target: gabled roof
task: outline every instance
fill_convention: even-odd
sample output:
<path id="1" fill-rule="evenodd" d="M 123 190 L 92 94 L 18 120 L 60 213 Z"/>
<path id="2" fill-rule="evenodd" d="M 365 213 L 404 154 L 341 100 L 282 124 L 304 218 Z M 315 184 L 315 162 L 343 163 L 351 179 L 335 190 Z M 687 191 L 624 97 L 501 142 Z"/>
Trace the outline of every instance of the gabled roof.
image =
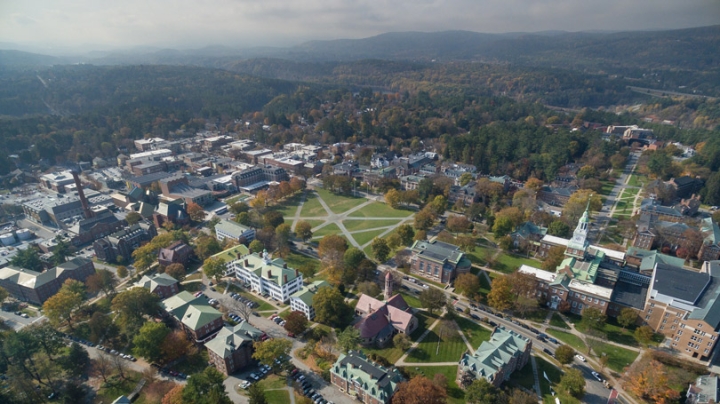
<path id="1" fill-rule="evenodd" d="M 355 326 L 360 332 L 362 338 L 374 338 L 389 326 L 396 329 L 406 330 L 412 321 L 413 316 L 408 305 L 400 294 L 394 296 L 386 302 L 380 301 L 369 296 L 362 294 L 356 305 L 356 310 L 360 310 L 369 313 L 360 321 Z"/>
<path id="2" fill-rule="evenodd" d="M 244 345 L 249 344 L 258 339 L 262 336 L 263 332 L 246 322 L 233 326 L 225 326 L 219 331 L 215 338 L 205 344 L 206 348 L 223 358 L 230 356 L 234 350 Z"/>
<path id="3" fill-rule="evenodd" d="M 167 274 L 163 273 L 164 274 L 155 274 L 151 276 L 145 275 L 134 285 L 146 288 L 152 293 L 158 286 L 171 286 L 174 284 L 178 283 L 178 281 Z"/>
<path id="4" fill-rule="evenodd" d="M 508 330 L 501 326 L 496 327 L 489 341 L 483 341 L 474 354 L 464 354 L 460 361 L 459 365 L 463 371 L 472 375 L 477 379 L 482 377 L 491 382 L 494 380 L 499 370 L 510 362 L 513 357 L 518 357 L 522 355 L 530 343 L 529 339 L 511 330 Z"/>
<path id="5" fill-rule="evenodd" d="M 332 367 L 330 371 L 343 379 L 358 385 L 371 396 L 383 402 L 389 401 L 400 383 L 404 380 L 397 369 L 389 370 L 368 360 L 366 356 L 360 352 L 351 350 L 347 354 L 341 354 L 338 359 Z"/>
<path id="6" fill-rule="evenodd" d="M 201 328 L 205 325 L 217 319 L 223 317 L 221 313 L 207 303 L 205 299 L 200 297 L 196 298 L 188 292 L 184 291 L 161 302 L 161 304 L 166 311 L 193 331 Z"/>
<path id="7" fill-rule="evenodd" d="M 303 276 L 296 273 L 295 269 L 286 268 L 286 262 L 280 258 L 271 260 L 265 251 L 263 257 L 256 253 L 248 255 L 238 262 L 244 269 L 267 281 L 274 283 L 279 286 L 286 285 L 286 278 L 288 283 L 293 281 L 298 277 Z M 244 264 L 247 260 L 247 265 Z"/>
<path id="8" fill-rule="evenodd" d="M 221 259 L 226 263 L 231 262 L 237 259 L 239 259 L 249 254 L 249 249 L 245 245 L 239 244 L 239 245 L 232 247 L 212 256 L 213 258 L 217 258 Z"/>
<path id="9" fill-rule="evenodd" d="M 313 304 L 313 297 L 321 287 L 328 287 L 331 285 L 329 283 L 323 280 L 319 280 L 305 286 L 303 286 L 296 292 L 291 296 L 292 299 L 296 299 L 300 300 L 304 303 L 310 308 Z"/>
<path id="10" fill-rule="evenodd" d="M 218 230 L 235 238 L 239 238 L 245 233 L 253 229 L 239 223 L 225 219 L 221 219 L 219 223 L 216 224 L 215 228 L 217 233 Z"/>

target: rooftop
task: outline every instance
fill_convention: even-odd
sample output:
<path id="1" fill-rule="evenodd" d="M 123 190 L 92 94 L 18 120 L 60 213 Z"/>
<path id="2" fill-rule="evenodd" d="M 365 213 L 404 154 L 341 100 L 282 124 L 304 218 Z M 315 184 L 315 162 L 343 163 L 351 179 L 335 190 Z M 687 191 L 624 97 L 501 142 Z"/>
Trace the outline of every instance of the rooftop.
<path id="1" fill-rule="evenodd" d="M 332 373 L 339 375 L 342 379 L 352 381 L 367 393 L 383 402 L 388 401 L 397 388 L 398 384 L 404 381 L 404 380 L 397 369 L 389 370 L 368 360 L 362 352 L 350 350 L 347 354 L 341 354 L 331 369 Z"/>
<path id="2" fill-rule="evenodd" d="M 662 263 L 657 263 L 653 278 L 654 282 L 652 288 L 660 294 L 694 304 L 697 302 L 704 291 L 710 283 L 711 279 L 710 275 L 706 273 L 701 273 L 685 270 L 681 268 Z"/>

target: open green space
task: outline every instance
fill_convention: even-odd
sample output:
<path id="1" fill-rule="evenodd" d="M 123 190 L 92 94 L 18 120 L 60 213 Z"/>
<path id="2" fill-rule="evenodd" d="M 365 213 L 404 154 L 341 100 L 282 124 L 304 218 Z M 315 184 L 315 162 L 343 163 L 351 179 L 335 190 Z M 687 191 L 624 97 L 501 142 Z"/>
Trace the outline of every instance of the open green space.
<path id="1" fill-rule="evenodd" d="M 302 194 L 298 193 L 289 198 L 284 200 L 278 204 L 268 207 L 268 210 L 277 211 L 281 213 L 285 217 L 293 217 L 297 211 L 297 207 L 299 206 L 302 199 Z"/>
<path id="2" fill-rule="evenodd" d="M 305 265 L 311 265 L 318 269 L 320 263 L 318 259 L 317 259 L 293 252 L 290 252 L 284 260 L 288 265 L 289 267 L 297 269 Z"/>
<path id="3" fill-rule="evenodd" d="M 476 246 L 473 252 L 466 253 L 467 256 L 473 264 L 484 266 L 487 262 L 488 257 L 492 254 L 494 254 L 497 250 L 493 248 L 482 246 Z"/>
<path id="4" fill-rule="evenodd" d="M 433 323 L 439 316 L 436 314 L 431 314 L 427 312 L 423 311 L 418 311 L 414 314 L 418 321 L 418 326 L 416 330 L 412 332 L 410 336 L 413 341 L 416 341 Z"/>
<path id="5" fill-rule="evenodd" d="M 569 325 L 566 323 L 558 313 L 553 313 L 550 320 L 550 325 L 553 326 L 561 328 L 570 329 Z"/>
<path id="6" fill-rule="evenodd" d="M 405 362 L 411 363 L 416 362 L 451 362 L 458 361 L 463 353 L 468 349 L 461 337 L 456 330 L 449 331 L 441 337 L 437 334 L 436 330 L 431 330 L 420 343 L 417 348 L 410 352 Z"/>
<path id="7" fill-rule="evenodd" d="M 416 375 L 422 375 L 432 381 L 436 373 L 437 374 L 443 374 L 448 382 L 447 391 L 448 394 L 447 403 L 456 404 L 465 404 L 465 394 L 463 390 L 459 388 L 456 382 L 457 370 L 457 366 L 426 366 L 418 367 L 408 366 L 403 368 L 403 369 L 411 378 Z"/>
<path id="8" fill-rule="evenodd" d="M 306 199 L 301 210 L 301 217 L 312 217 L 327 216 L 327 211 L 323 207 L 319 201 L 318 197 L 313 193 L 306 193 Z"/>
<path id="9" fill-rule="evenodd" d="M 126 370 L 124 373 L 127 378 L 123 379 L 118 375 L 114 375 L 108 378 L 107 382 L 104 382 L 94 398 L 94 403 L 110 403 L 117 399 L 120 395 L 129 395 L 135 387 L 137 383 L 142 377 L 141 373 Z"/>
<path id="10" fill-rule="evenodd" d="M 489 341 L 492 332 L 486 328 L 476 323 L 465 318 L 460 317 L 456 319 L 456 322 L 474 349 L 478 348 L 482 342 Z"/>
<path id="11" fill-rule="evenodd" d="M 403 291 L 403 292 L 400 293 L 405 301 L 410 307 L 417 308 L 422 308 L 422 304 L 417 296 L 412 293 L 407 293 Z"/>
<path id="12" fill-rule="evenodd" d="M 583 342 L 581 338 L 573 334 L 553 329 L 547 329 L 546 332 L 559 340 L 564 343 L 572 347 L 577 351 L 582 352 L 586 352 L 587 350 L 585 343 Z"/>
<path id="13" fill-rule="evenodd" d="M 374 354 L 385 359 L 390 363 L 393 364 L 399 360 L 404 353 L 404 351 L 394 346 L 390 342 L 389 346 L 381 349 L 379 348 L 373 348 L 363 347 L 363 352 L 367 355 Z"/>
<path id="14" fill-rule="evenodd" d="M 317 192 L 326 204 L 334 213 L 339 214 L 360 205 L 365 202 L 367 202 L 367 199 L 360 197 L 355 197 L 339 195 L 333 193 L 323 189 L 318 189 Z"/>
<path id="15" fill-rule="evenodd" d="M 606 181 L 601 181 L 601 187 L 600 194 L 603 195 L 607 196 L 610 194 L 616 183 L 613 181 L 604 180 Z"/>
<path id="16" fill-rule="evenodd" d="M 270 390 L 281 389 L 286 386 L 286 379 L 277 375 L 271 374 L 266 378 L 257 383 L 265 390 Z"/>
<path id="17" fill-rule="evenodd" d="M 351 234 L 351 235 L 360 246 L 361 246 L 371 241 L 378 236 L 388 229 L 379 229 L 377 230 L 372 230 L 355 233 Z"/>
<path id="18" fill-rule="evenodd" d="M 239 202 L 247 201 L 250 197 L 250 196 L 243 194 L 239 194 L 241 195 L 234 196 L 225 200 L 225 202 L 228 206 L 233 204 Z"/>
<path id="19" fill-rule="evenodd" d="M 537 323 L 544 323 L 548 313 L 546 309 L 539 307 L 535 309 L 523 314 L 521 312 L 515 311 L 515 315 L 520 318 L 526 320 Z"/>
<path id="20" fill-rule="evenodd" d="M 342 234 L 340 229 L 335 223 L 331 223 L 319 229 L 313 233 L 313 238 L 321 238 L 327 235 L 333 234 L 337 234 L 338 235 Z"/>
<path id="21" fill-rule="evenodd" d="M 499 255 L 495 261 L 490 267 L 494 269 L 506 273 L 511 273 L 518 269 L 523 264 L 536 267 L 538 267 L 542 264 L 540 262 L 529 258 L 512 255 L 503 252 Z"/>
<path id="22" fill-rule="evenodd" d="M 268 404 L 284 404 L 290 402 L 290 398 L 288 390 L 265 390 L 265 397 Z"/>
<path id="23" fill-rule="evenodd" d="M 630 177 L 627 183 L 627 185 L 637 187 L 641 187 L 648 183 L 649 181 L 648 177 L 646 175 L 635 173 L 633 173 Z"/>
<path id="24" fill-rule="evenodd" d="M 593 349 L 598 357 L 605 355 L 608 357 L 608 367 L 617 372 L 622 372 L 624 368 L 630 365 L 637 357 L 639 353 L 635 351 L 597 341 L 593 343 Z"/>
<path id="25" fill-rule="evenodd" d="M 311 229 L 319 226 L 326 222 L 324 221 L 326 220 L 306 220 L 301 218 L 300 220 L 305 221 L 310 224 L 311 228 Z"/>
<path id="26" fill-rule="evenodd" d="M 385 203 L 374 202 L 348 215 L 351 217 L 375 217 L 398 218 L 403 218 L 409 216 L 414 212 L 410 210 L 394 209 Z"/>
<path id="27" fill-rule="evenodd" d="M 400 221 L 391 219 L 383 220 L 361 220 L 349 219 L 342 222 L 345 228 L 349 231 L 356 231 L 363 230 L 372 229 L 391 226 L 398 224 Z"/>

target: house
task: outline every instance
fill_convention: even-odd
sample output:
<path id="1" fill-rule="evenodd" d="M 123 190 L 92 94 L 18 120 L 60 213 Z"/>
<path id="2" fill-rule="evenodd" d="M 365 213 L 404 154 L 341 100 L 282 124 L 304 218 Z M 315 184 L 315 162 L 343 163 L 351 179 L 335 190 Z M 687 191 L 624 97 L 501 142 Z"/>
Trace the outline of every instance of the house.
<path id="1" fill-rule="evenodd" d="M 459 200 L 461 200 L 464 206 L 468 206 L 480 200 L 480 198 L 475 188 L 476 184 L 475 182 L 470 182 L 464 186 L 452 185 L 449 192 L 449 203 L 455 204 Z"/>
<path id="2" fill-rule="evenodd" d="M 138 282 L 134 283 L 136 287 L 143 287 L 147 289 L 152 293 L 163 299 L 173 296 L 179 292 L 178 281 L 169 275 L 162 273 L 164 274 L 144 275 Z"/>
<path id="3" fill-rule="evenodd" d="M 190 218 L 185 209 L 185 203 L 172 203 L 160 202 L 156 210 L 153 214 L 153 222 L 157 227 L 161 227 L 165 222 L 169 222 L 175 225 L 182 226 L 190 222 Z"/>
<path id="4" fill-rule="evenodd" d="M 118 257 L 122 257 L 122 261 L 126 262 L 131 258 L 132 252 L 146 242 L 157 236 L 157 231 L 155 227 L 152 223 L 139 222 L 127 228 L 114 233 L 104 238 L 97 240 L 93 243 L 93 248 L 97 258 L 103 261 L 112 263 L 117 262 Z"/>
<path id="5" fill-rule="evenodd" d="M 387 369 L 371 361 L 361 352 L 352 350 L 345 354 L 341 354 L 331 368 L 331 383 L 345 393 L 356 400 L 366 404 L 386 404 L 390 402 L 399 384 L 405 381 L 397 369 Z"/>
<path id="6" fill-rule="evenodd" d="M 483 378 L 496 387 L 500 387 L 502 383 L 510 379 L 512 373 L 523 368 L 529 360 L 532 346 L 532 342 L 525 336 L 500 326 L 495 328 L 489 341 L 483 341 L 474 353 L 467 352 L 461 357 L 457 371 L 457 384 L 465 388 L 475 380 Z"/>
<path id="7" fill-rule="evenodd" d="M 215 232 L 217 240 L 222 242 L 224 239 L 229 238 L 243 244 L 249 243 L 254 240 L 256 234 L 255 229 L 227 219 L 222 219 L 215 225 Z"/>
<path id="8" fill-rule="evenodd" d="M 711 375 L 702 375 L 698 377 L 694 383 L 690 385 L 686 395 L 685 404 L 712 404 L 720 402 L 720 381 L 717 375 Z"/>
<path id="9" fill-rule="evenodd" d="M 173 319 L 187 334 L 191 338 L 197 343 L 204 342 L 223 327 L 223 323 L 222 314 L 217 310 L 208 304 L 206 299 L 202 297 L 195 297 L 187 291 L 184 291 L 162 301 L 161 305 L 164 310 L 166 315 Z"/>
<path id="10" fill-rule="evenodd" d="M 226 264 L 226 269 L 225 276 L 233 276 L 235 272 L 233 261 L 240 259 L 246 256 L 250 253 L 249 249 L 245 245 L 239 244 L 212 256 L 214 258 L 220 259 Z"/>
<path id="11" fill-rule="evenodd" d="M 568 201 L 570 197 L 577 189 L 577 188 L 571 186 L 569 187 L 563 187 L 561 188 L 557 187 L 543 186 L 541 190 L 538 192 L 537 199 L 553 206 L 564 206 Z"/>
<path id="12" fill-rule="evenodd" d="M 441 283 L 448 283 L 455 279 L 460 274 L 469 272 L 471 267 L 471 262 L 460 250 L 457 246 L 439 241 L 431 241 L 417 240 L 411 248 L 412 255 L 411 260 L 411 272 L 420 276 L 434 280 Z"/>
<path id="13" fill-rule="evenodd" d="M 288 268 L 287 264 L 281 258 L 271 259 L 266 250 L 261 254 L 253 253 L 232 262 L 235 270 L 235 276 L 246 284 L 253 291 L 262 295 L 268 296 L 274 300 L 282 302 L 288 302 L 291 295 L 298 291 L 302 285 L 302 276 L 297 269 Z"/>
<path id="14" fill-rule="evenodd" d="M 315 316 L 315 311 L 313 305 L 313 298 L 319 289 L 323 287 L 331 287 L 329 283 L 323 280 L 316 281 L 308 285 L 303 286 L 291 296 L 290 302 L 292 311 L 299 311 L 305 314 L 305 315 L 308 320 L 312 320 Z"/>
<path id="15" fill-rule="evenodd" d="M 174 241 L 172 244 L 165 248 L 160 249 L 158 256 L 158 261 L 160 265 L 167 266 L 175 263 L 179 263 L 186 266 L 189 259 L 193 252 L 193 248 L 181 241 Z"/>
<path id="16" fill-rule="evenodd" d="M 681 198 L 687 198 L 694 194 L 698 193 L 704 185 L 704 181 L 701 179 L 688 176 L 680 176 L 682 177 L 673 178 L 668 181 L 668 184 L 673 185 L 676 189 L 676 197 Z"/>
<path id="17" fill-rule="evenodd" d="M 653 330 L 666 336 L 673 349 L 685 355 L 702 360 L 709 360 L 720 331 L 720 261 L 709 261 L 704 263 L 700 273 L 658 262 L 653 273 L 644 307 L 640 315 L 642 323 L 650 326 Z"/>
<path id="18" fill-rule="evenodd" d="M 0 286 L 18 300 L 41 306 L 46 300 L 56 294 L 67 279 L 72 279 L 83 282 L 91 275 L 95 274 L 95 268 L 93 263 L 89 258 L 77 257 L 43 272 L 38 272 L 11 265 L 0 269 Z"/>
<path id="19" fill-rule="evenodd" d="M 209 360 L 215 367 L 219 371 L 227 376 L 250 365 L 253 362 L 252 355 L 254 351 L 253 344 L 255 341 L 259 341 L 264 333 L 251 325 L 247 321 L 237 325 L 223 327 L 214 338 L 205 344 L 208 351 Z"/>
<path id="20" fill-rule="evenodd" d="M 364 294 L 360 296 L 355 308 L 355 313 L 363 318 L 353 326 L 360 331 L 361 342 L 363 345 L 383 347 L 392 341 L 393 336 L 398 333 L 403 333 L 409 335 L 418 327 L 418 320 L 413 314 L 410 306 L 406 303 L 401 294 L 397 294 L 386 301 L 380 301 Z"/>
<path id="21" fill-rule="evenodd" d="M 528 221 L 515 228 L 517 229 L 509 235 L 512 238 L 514 247 L 519 248 L 527 249 L 528 251 L 537 252 L 540 246 L 540 242 L 547 233 L 547 228 L 538 226 L 532 222 Z"/>

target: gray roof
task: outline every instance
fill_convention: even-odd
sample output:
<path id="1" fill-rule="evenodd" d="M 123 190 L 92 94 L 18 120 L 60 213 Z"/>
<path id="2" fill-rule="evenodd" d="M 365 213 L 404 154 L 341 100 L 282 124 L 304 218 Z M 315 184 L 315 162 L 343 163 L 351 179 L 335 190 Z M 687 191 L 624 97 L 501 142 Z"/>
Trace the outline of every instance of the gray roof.
<path id="1" fill-rule="evenodd" d="M 464 256 L 457 246 L 436 240 L 432 241 L 417 240 L 411 248 L 414 253 L 434 261 L 441 262 L 450 261 L 448 262 L 458 263 Z"/>
<path id="2" fill-rule="evenodd" d="M 695 304 L 711 281 L 710 275 L 706 273 L 699 273 L 690 271 L 674 266 L 662 263 L 658 263 L 655 270 L 654 283 L 653 288 L 662 294 L 668 296 Z"/>
<path id="3" fill-rule="evenodd" d="M 704 320 L 717 331 L 720 326 L 720 261 L 710 261 L 705 263 L 710 275 L 710 282 L 700 299 L 695 305 L 699 307 L 687 316 L 692 319 Z"/>

